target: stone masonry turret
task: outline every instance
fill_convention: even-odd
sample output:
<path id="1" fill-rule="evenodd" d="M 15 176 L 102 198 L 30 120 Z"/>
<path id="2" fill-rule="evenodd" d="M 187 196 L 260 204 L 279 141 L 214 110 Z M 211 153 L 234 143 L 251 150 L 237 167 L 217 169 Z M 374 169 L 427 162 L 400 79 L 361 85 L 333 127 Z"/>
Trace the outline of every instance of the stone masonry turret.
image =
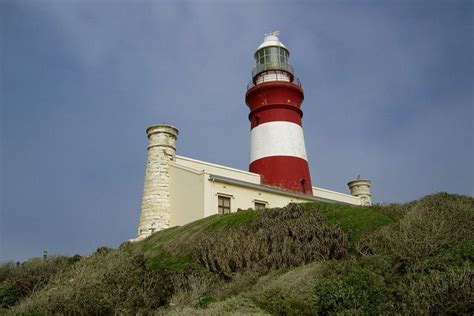
<path id="1" fill-rule="evenodd" d="M 176 150 L 176 142 L 178 134 L 178 129 L 173 126 L 164 124 L 150 126 L 146 131 L 148 137 L 147 156 L 147 161 L 142 199 L 140 221 L 138 231 L 137 240 L 145 238 L 152 234 L 153 232 L 170 227 L 170 186 L 169 163 L 175 160 Z"/>
<path id="2" fill-rule="evenodd" d="M 358 178 L 347 183 L 350 189 L 351 193 L 351 195 L 359 197 L 361 200 L 361 205 L 365 206 L 369 206 L 372 205 L 370 187 L 371 189 L 371 181 L 367 179 L 362 179 L 360 176 L 356 177 Z"/>

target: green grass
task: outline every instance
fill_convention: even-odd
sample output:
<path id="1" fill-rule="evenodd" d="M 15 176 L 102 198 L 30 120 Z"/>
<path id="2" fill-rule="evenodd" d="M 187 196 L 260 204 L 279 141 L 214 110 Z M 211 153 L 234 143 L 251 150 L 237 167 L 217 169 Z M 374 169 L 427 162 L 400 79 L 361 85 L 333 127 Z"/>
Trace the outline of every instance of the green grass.
<path id="1" fill-rule="evenodd" d="M 256 217 L 256 211 L 245 210 L 235 213 L 223 215 L 215 215 L 190 223 L 186 225 L 173 227 L 156 233 L 144 240 L 136 243 L 127 244 L 126 247 L 135 253 L 144 253 L 147 266 L 154 269 L 165 268 L 174 271 L 181 271 L 187 268 L 195 267 L 192 258 L 192 246 L 199 242 L 211 233 L 221 231 L 227 231 L 231 229 L 237 229 L 251 225 Z"/>
<path id="2" fill-rule="evenodd" d="M 349 234 L 350 239 L 354 242 L 359 240 L 363 236 L 385 225 L 393 223 L 393 219 L 371 207 L 367 207 L 353 206 L 344 204 L 340 204 L 319 202 L 320 203 L 305 203 L 305 208 L 309 210 L 314 209 L 320 210 L 329 223 L 338 224 Z"/>
<path id="3" fill-rule="evenodd" d="M 205 229 L 209 232 L 220 230 L 233 229 L 238 228 L 243 226 L 246 227 L 250 226 L 253 222 L 256 216 L 256 212 L 251 210 L 245 210 L 236 213 L 223 215 L 216 215 L 211 217 L 206 223 Z"/>
<path id="4" fill-rule="evenodd" d="M 357 208 L 353 208 L 340 211 L 334 210 L 323 211 L 329 223 L 337 223 L 341 225 L 344 230 L 350 232 L 350 236 L 353 241 L 357 241 L 363 236 L 385 225 L 391 224 L 394 221 L 385 215 L 366 207 L 361 207 Z"/>
<path id="5" fill-rule="evenodd" d="M 147 267 L 151 269 L 159 269 L 164 268 L 171 271 L 176 272 L 181 271 L 194 266 L 194 264 L 191 256 L 187 255 L 180 256 L 171 254 L 165 251 L 161 251 L 158 255 L 151 257 L 147 258 L 146 263 Z"/>

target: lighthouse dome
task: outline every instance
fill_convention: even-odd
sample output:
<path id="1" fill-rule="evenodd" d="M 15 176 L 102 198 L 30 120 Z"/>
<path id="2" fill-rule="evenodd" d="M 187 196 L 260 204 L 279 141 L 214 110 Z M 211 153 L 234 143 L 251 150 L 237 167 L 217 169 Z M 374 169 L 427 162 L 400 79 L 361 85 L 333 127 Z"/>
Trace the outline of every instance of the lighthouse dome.
<path id="1" fill-rule="evenodd" d="M 272 33 L 265 35 L 263 42 L 260 45 L 256 50 L 257 51 L 265 47 L 275 46 L 277 47 L 281 47 L 287 49 L 285 45 L 284 44 L 280 42 L 279 37 L 278 39 L 279 32 L 272 32 Z"/>

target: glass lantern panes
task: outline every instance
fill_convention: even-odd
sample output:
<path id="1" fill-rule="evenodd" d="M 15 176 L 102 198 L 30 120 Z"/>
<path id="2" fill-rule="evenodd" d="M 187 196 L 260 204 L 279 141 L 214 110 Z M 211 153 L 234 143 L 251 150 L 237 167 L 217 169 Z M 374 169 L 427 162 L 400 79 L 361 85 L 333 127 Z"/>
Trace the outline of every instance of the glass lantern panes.
<path id="1" fill-rule="evenodd" d="M 262 49 L 261 49 L 257 52 L 256 59 L 258 64 L 265 65 L 273 65 L 277 66 L 280 64 L 288 64 L 288 59 L 289 55 L 288 51 L 283 48 L 279 47 L 266 47 Z"/>

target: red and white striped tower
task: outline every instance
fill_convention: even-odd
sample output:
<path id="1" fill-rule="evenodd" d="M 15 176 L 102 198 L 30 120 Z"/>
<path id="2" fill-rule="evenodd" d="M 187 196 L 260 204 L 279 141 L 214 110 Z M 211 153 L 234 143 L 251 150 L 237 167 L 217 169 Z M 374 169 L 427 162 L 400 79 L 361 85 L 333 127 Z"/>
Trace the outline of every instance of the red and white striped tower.
<path id="1" fill-rule="evenodd" d="M 257 49 L 255 53 L 256 65 L 252 73 L 253 80 L 249 85 L 246 95 L 246 103 L 250 109 L 249 119 L 251 124 L 251 156 L 249 170 L 261 175 L 261 183 L 304 194 L 312 195 L 312 186 L 306 152 L 301 120 L 303 113 L 300 107 L 304 97 L 304 93 L 298 79 L 294 77 L 293 68 L 288 64 L 289 50 L 280 42 L 277 31 L 265 36 L 263 43 Z"/>

